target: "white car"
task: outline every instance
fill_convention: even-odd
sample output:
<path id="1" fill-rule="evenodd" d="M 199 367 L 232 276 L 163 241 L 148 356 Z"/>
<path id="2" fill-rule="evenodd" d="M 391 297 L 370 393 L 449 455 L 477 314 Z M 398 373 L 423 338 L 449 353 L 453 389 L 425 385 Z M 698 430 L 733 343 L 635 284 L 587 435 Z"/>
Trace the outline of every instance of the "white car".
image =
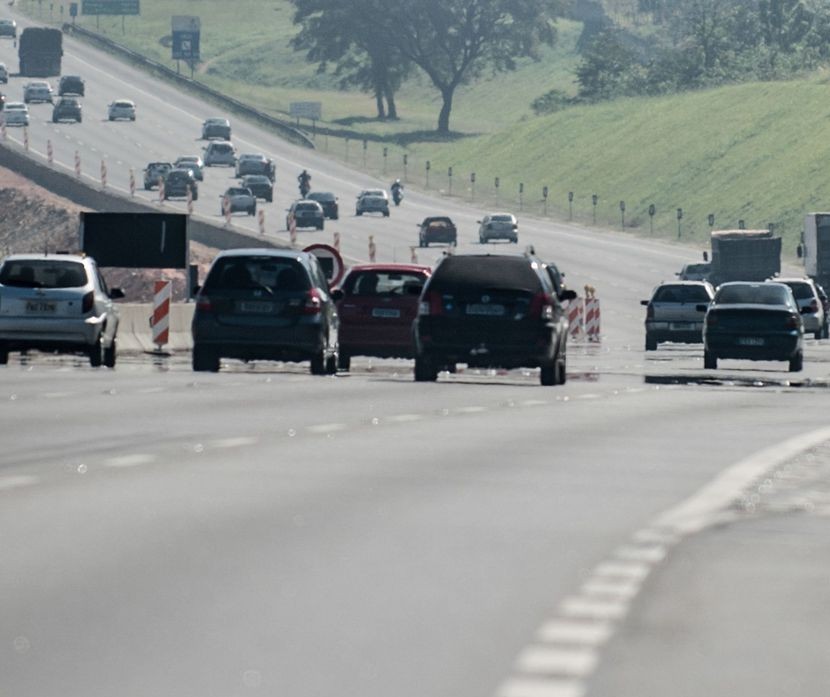
<path id="1" fill-rule="evenodd" d="M 135 121 L 136 115 L 136 108 L 135 103 L 130 100 L 124 99 L 118 99 L 109 104 L 108 109 L 108 121 L 114 121 L 120 119 Z"/>
<path id="2" fill-rule="evenodd" d="M 44 102 L 53 103 L 53 90 L 50 84 L 45 81 L 35 81 L 27 83 L 24 87 L 23 100 L 26 104 L 36 102 Z"/>
<path id="3" fill-rule="evenodd" d="M 493 213 L 485 216 L 482 220 L 478 221 L 479 225 L 479 240 L 482 245 L 494 239 L 505 239 L 513 243 L 518 243 L 518 223 L 516 217 L 509 213 Z"/>
<path id="4" fill-rule="evenodd" d="M 116 359 L 116 339 L 119 317 L 112 300 L 125 297 L 120 289 L 107 289 L 96 263 L 91 257 L 71 255 L 18 254 L 6 257 L 0 265 L 0 365 L 8 363 L 9 352 L 34 350 L 85 354 L 94 368 L 103 365 L 114 368 Z"/>
<path id="5" fill-rule="evenodd" d="M 0 114 L 3 118 L 7 126 L 29 126 L 29 111 L 27 105 L 21 102 L 11 102 L 6 104 L 4 109 Z"/>

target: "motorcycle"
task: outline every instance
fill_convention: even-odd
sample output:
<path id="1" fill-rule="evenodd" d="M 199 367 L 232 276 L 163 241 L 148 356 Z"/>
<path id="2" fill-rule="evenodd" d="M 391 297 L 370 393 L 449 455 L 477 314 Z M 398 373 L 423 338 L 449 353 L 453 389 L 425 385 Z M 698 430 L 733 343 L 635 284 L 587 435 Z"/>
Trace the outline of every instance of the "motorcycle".
<path id="1" fill-rule="evenodd" d="M 394 188 L 392 191 L 392 198 L 395 206 L 399 206 L 403 198 L 403 190 L 400 188 Z"/>
<path id="2" fill-rule="evenodd" d="M 299 185 L 299 191 L 302 199 L 306 197 L 310 190 L 310 183 L 307 181 L 301 181 Z"/>

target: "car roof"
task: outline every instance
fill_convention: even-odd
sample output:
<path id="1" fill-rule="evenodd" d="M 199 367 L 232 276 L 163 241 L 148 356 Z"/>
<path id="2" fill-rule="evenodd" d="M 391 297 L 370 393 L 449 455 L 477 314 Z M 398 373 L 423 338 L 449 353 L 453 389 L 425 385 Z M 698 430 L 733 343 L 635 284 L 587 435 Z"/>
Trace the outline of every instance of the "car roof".
<path id="1" fill-rule="evenodd" d="M 130 99 L 126 99 L 118 98 L 113 101 L 114 104 L 119 105 L 129 105 L 134 106 L 134 102 Z"/>
<path id="2" fill-rule="evenodd" d="M 516 217 L 512 213 L 504 211 L 495 211 L 497 212 L 492 212 L 488 213 L 486 217 L 504 216 L 507 217 Z"/>
<path id="3" fill-rule="evenodd" d="M 270 183 L 270 179 L 266 175 L 258 174 L 250 174 L 248 175 L 244 175 L 242 178 L 243 181 L 264 181 Z"/>
<path id="4" fill-rule="evenodd" d="M 333 192 L 319 191 L 311 191 L 307 196 L 307 200 L 321 200 L 319 199 L 328 200 L 332 200 L 337 197 Z"/>
<path id="5" fill-rule="evenodd" d="M 240 159 L 254 159 L 263 160 L 267 159 L 265 155 L 260 153 L 244 153 L 239 156 Z"/>
<path id="6" fill-rule="evenodd" d="M 767 281 L 769 282 L 775 282 L 787 284 L 794 283 L 801 283 L 814 284 L 813 279 L 804 277 L 798 278 L 794 277 L 788 278 L 782 278 L 776 277 Z"/>
<path id="7" fill-rule="evenodd" d="M 14 108 L 19 108 L 28 110 L 28 106 L 25 103 L 21 102 L 9 102 L 5 104 L 5 109 Z"/>
<path id="8" fill-rule="evenodd" d="M 299 199 L 294 202 L 295 206 L 303 205 L 318 208 L 322 208 L 319 202 L 314 200 L 306 199 Z"/>
<path id="9" fill-rule="evenodd" d="M 254 256 L 261 257 L 265 256 L 277 259 L 293 259 L 299 261 L 307 261 L 311 255 L 309 253 L 290 249 L 284 249 L 261 247 L 263 248 L 240 248 L 220 251 L 215 258 L 216 261 L 221 258 Z"/>
<path id="10" fill-rule="evenodd" d="M 205 124 L 229 124 L 229 120 L 225 118 L 219 117 L 210 117 L 205 120 Z"/>
<path id="11" fill-rule="evenodd" d="M 77 75 L 63 75 L 62 77 L 61 75 L 61 80 L 82 80 L 81 76 Z"/>
<path id="12" fill-rule="evenodd" d="M 410 264 L 384 263 L 378 263 L 376 264 L 362 264 L 353 266 L 348 269 L 348 273 L 371 271 L 409 272 L 424 273 L 430 274 L 433 268 L 424 265 Z"/>
<path id="13" fill-rule="evenodd" d="M 660 288 L 666 286 L 711 286 L 710 282 L 703 280 L 676 280 L 674 281 L 665 281 L 658 284 L 655 288 Z"/>
<path id="14" fill-rule="evenodd" d="M 91 257 L 77 254 L 54 254 L 32 253 L 15 253 L 2 258 L 1 262 L 10 261 L 19 261 L 32 260 L 37 261 L 47 259 L 52 260 L 56 259 L 62 261 L 72 261 L 82 263 L 89 263 L 93 261 Z"/>

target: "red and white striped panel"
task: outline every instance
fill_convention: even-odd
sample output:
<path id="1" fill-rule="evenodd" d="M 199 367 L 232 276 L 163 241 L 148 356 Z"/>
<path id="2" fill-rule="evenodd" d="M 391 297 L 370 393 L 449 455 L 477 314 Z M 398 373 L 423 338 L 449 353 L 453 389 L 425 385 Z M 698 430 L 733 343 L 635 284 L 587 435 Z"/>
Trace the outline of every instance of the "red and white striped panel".
<path id="1" fill-rule="evenodd" d="M 600 310 L 600 302 L 599 298 L 593 297 L 585 299 L 585 332 L 589 341 L 596 342 L 600 342 L 600 321 L 601 317 Z"/>
<path id="2" fill-rule="evenodd" d="M 163 280 L 154 282 L 154 294 L 152 323 L 152 340 L 159 348 L 169 342 L 169 318 L 172 293 L 172 282 Z"/>
<path id="3" fill-rule="evenodd" d="M 578 340 L 582 339 L 584 331 L 584 302 L 583 298 L 579 297 L 567 303 L 566 309 L 569 325 L 569 338 L 573 340 Z"/>

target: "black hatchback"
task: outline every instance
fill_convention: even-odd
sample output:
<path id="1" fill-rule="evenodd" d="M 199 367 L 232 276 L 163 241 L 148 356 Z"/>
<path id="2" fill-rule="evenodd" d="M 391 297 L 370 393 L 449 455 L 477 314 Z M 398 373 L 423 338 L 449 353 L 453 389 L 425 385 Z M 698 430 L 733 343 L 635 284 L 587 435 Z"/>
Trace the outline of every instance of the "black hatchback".
<path id="1" fill-rule="evenodd" d="M 72 95 L 85 96 L 85 81 L 80 76 L 74 75 L 65 75 L 60 78 L 58 89 L 59 96 Z"/>
<path id="2" fill-rule="evenodd" d="M 564 290 L 557 296 L 543 262 L 528 254 L 522 255 L 451 255 L 443 258 L 424 287 L 414 328 L 416 346 L 415 381 L 434 381 L 441 369 L 454 370 L 456 363 L 465 363 L 471 367 L 495 367 L 500 368 L 541 367 L 540 381 L 544 385 L 564 384 L 566 377 L 566 356 L 568 325 L 562 302 L 577 297 L 574 291 Z"/>
<path id="3" fill-rule="evenodd" d="M 338 314 L 323 271 L 316 257 L 309 253 L 279 249 L 236 249 L 220 253 L 213 262 L 203 286 L 198 291 L 192 327 L 193 345 L 193 370 L 218 372 L 222 357 L 250 360 L 309 361 L 312 375 L 336 374 L 338 358 Z"/>
<path id="4" fill-rule="evenodd" d="M 54 104 L 52 118 L 53 123 L 57 123 L 61 121 L 67 121 L 82 122 L 82 109 L 80 101 L 74 97 L 62 97 Z"/>

